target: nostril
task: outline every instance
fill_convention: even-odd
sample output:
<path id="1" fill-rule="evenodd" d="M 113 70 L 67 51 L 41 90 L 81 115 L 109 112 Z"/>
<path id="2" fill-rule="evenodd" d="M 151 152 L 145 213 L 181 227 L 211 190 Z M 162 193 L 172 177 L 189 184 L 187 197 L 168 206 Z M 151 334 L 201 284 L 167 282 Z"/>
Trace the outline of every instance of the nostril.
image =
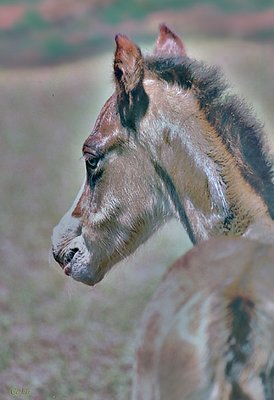
<path id="1" fill-rule="evenodd" d="M 66 264 L 70 263 L 74 256 L 79 250 L 78 248 L 72 248 L 74 249 L 69 249 L 71 250 L 67 253 L 66 254 L 64 258 L 64 263 Z"/>
<path id="2" fill-rule="evenodd" d="M 65 265 L 69 264 L 75 255 L 79 250 L 78 248 L 72 248 L 74 249 L 70 249 L 67 253 L 57 252 L 53 250 L 52 253 L 55 260 L 57 262 L 62 266 L 60 267 L 64 268 Z"/>

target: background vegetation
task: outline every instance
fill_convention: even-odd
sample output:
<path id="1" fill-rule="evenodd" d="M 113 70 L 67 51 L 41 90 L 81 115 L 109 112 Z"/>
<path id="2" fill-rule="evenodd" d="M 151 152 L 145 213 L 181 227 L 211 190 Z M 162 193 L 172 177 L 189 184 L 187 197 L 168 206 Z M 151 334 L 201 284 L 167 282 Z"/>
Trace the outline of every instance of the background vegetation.
<path id="1" fill-rule="evenodd" d="M 171 0 L 167 3 L 163 0 L 80 0 L 76 1 L 70 0 L 0 0 L 0 66 L 13 67 L 53 64 L 85 57 L 102 52 L 111 48 L 114 34 L 121 31 L 135 39 L 152 39 L 157 24 L 163 20 L 185 35 L 193 35 L 226 37 L 230 36 L 249 39 L 264 40 L 270 41 L 274 39 L 274 6 L 272 0 L 210 0 L 201 2 L 201 0 Z"/>

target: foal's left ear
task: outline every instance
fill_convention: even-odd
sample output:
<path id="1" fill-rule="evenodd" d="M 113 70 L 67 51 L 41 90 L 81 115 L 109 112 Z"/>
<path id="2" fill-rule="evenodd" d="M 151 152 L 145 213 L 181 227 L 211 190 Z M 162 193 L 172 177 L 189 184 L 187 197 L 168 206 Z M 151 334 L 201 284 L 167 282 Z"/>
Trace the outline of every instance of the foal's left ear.
<path id="1" fill-rule="evenodd" d="M 118 101 L 118 105 L 121 121 L 123 125 L 131 128 L 136 129 L 136 122 L 145 114 L 148 104 L 148 97 L 143 87 L 144 69 L 144 60 L 140 48 L 123 35 L 117 35 L 115 38 L 116 44 L 116 48 L 114 60 L 114 72 Z"/>

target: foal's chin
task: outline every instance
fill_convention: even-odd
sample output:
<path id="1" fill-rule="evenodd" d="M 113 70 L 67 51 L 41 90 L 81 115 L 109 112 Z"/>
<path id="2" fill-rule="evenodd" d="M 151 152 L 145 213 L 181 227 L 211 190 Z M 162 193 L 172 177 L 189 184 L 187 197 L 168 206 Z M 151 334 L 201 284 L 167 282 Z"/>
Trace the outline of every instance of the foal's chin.
<path id="1" fill-rule="evenodd" d="M 72 261 L 68 266 L 70 270 L 70 271 L 68 275 L 75 280 L 89 286 L 93 286 L 98 283 L 103 279 L 105 274 L 101 273 L 99 273 L 96 269 L 92 268 L 90 264 L 76 264 L 78 263 Z"/>

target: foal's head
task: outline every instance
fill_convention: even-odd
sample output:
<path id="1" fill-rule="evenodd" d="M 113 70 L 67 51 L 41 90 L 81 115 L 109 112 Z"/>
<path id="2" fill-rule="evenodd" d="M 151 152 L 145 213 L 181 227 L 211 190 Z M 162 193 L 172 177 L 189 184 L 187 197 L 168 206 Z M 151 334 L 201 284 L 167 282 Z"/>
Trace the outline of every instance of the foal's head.
<path id="1" fill-rule="evenodd" d="M 142 243 L 164 222 L 172 215 L 173 211 L 163 183 L 155 169 L 150 151 L 139 143 L 138 131 L 140 122 L 146 119 L 150 101 L 146 88 L 153 90 L 152 83 L 146 75 L 145 61 L 138 46 L 119 34 L 116 38 L 116 49 L 114 61 L 114 75 L 116 90 L 103 106 L 92 132 L 83 144 L 83 155 L 86 165 L 86 180 L 71 208 L 53 230 L 53 254 L 68 276 L 87 284 L 93 285 L 102 279 L 107 271 L 117 262 L 131 253 Z M 163 56 L 175 55 L 181 56 L 185 53 L 181 40 L 162 24 L 154 53 Z M 152 103 L 150 107 L 157 108 L 157 104 Z"/>
<path id="2" fill-rule="evenodd" d="M 244 235 L 257 220 L 265 218 L 274 221 L 274 191 L 272 167 L 264 146 L 264 132 L 250 112 L 227 88 L 217 71 L 187 57 L 181 40 L 162 24 L 153 55 L 145 58 L 138 47 L 123 35 L 117 35 L 114 62 L 115 91 L 101 110 L 92 132 L 83 145 L 83 154 L 86 164 L 86 181 L 73 205 L 54 230 L 53 237 L 53 254 L 66 273 L 75 279 L 91 285 L 101 280 L 111 266 L 131 253 L 153 233 L 161 224 L 174 215 L 181 221 L 193 243 L 218 235 Z"/>

